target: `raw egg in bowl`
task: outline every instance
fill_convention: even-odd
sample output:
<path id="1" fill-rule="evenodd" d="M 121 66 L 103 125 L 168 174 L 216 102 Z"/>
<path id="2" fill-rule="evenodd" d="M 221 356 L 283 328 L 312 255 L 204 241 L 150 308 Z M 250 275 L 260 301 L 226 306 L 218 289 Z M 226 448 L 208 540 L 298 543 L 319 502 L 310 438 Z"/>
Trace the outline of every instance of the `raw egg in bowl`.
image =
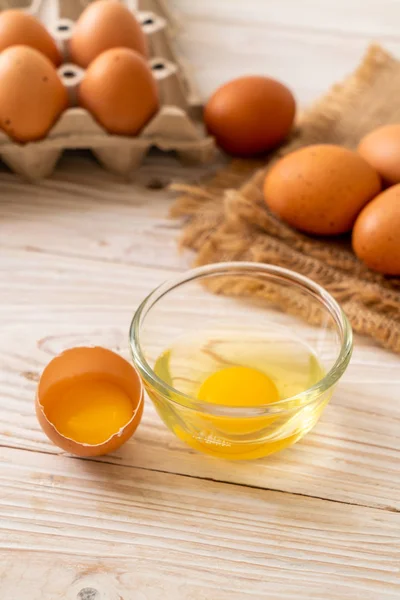
<path id="1" fill-rule="evenodd" d="M 130 343 L 133 361 L 143 380 L 147 392 L 164 422 L 179 438 L 197 450 L 219 457 L 233 459 L 254 459 L 273 453 L 295 443 L 313 428 L 331 397 L 335 386 L 346 369 L 352 353 L 352 330 L 340 306 L 326 290 L 309 279 L 289 270 L 266 264 L 233 262 L 207 265 L 196 269 L 161 285 L 146 298 L 133 317 L 130 332 Z"/>

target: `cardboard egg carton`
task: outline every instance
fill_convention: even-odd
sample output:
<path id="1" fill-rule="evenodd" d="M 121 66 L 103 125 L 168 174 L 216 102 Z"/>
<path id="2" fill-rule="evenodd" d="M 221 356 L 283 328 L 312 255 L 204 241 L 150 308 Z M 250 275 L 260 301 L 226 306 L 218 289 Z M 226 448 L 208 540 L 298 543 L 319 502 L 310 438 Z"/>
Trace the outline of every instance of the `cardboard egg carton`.
<path id="1" fill-rule="evenodd" d="M 66 110 L 43 140 L 22 144 L 14 142 L 4 133 L 0 131 L 0 157 L 15 172 L 29 179 L 44 178 L 52 173 L 64 149 L 90 149 L 102 165 L 111 171 L 125 175 L 131 174 L 140 164 L 151 147 L 156 147 L 164 151 L 175 151 L 183 161 L 204 163 L 211 159 L 215 150 L 214 139 L 206 135 L 199 116 L 200 98 L 186 64 L 176 55 L 171 36 L 178 26 L 163 0 L 120 0 L 132 10 L 139 21 L 147 38 L 150 52 L 149 64 L 158 86 L 160 98 L 160 109 L 137 137 L 133 137 L 110 134 L 98 124 L 87 110 L 77 106 L 77 92 L 85 71 L 69 61 L 68 46 L 75 21 L 89 2 L 85 0 L 35 0 L 29 5 L 22 0 L 0 0 L 0 10 L 15 8 L 26 10 L 44 23 L 61 50 L 64 60 L 58 72 L 69 94 L 70 107 Z"/>

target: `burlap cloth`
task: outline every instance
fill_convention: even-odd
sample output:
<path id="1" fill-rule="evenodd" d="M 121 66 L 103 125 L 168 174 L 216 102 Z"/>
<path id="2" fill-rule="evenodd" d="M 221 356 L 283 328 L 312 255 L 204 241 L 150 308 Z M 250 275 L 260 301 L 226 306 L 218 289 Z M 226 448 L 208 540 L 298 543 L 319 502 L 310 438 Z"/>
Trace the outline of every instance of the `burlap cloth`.
<path id="1" fill-rule="evenodd" d="M 300 116 L 296 130 L 286 144 L 269 156 L 267 161 L 234 161 L 211 180 L 200 187 L 174 186 L 181 193 L 172 208 L 172 217 L 186 217 L 181 241 L 183 245 L 197 251 L 196 265 L 200 265 L 213 262 L 243 260 L 266 262 L 292 269 L 309 277 L 321 284 L 340 302 L 356 332 L 370 336 L 383 346 L 400 354 L 400 279 L 385 277 L 366 269 L 352 253 L 348 237 L 338 240 L 315 238 L 296 232 L 269 213 L 263 200 L 262 184 L 266 171 L 277 158 L 300 147 L 316 143 L 335 143 L 354 149 L 363 135 L 383 123 L 400 122 L 400 62 L 378 46 L 371 46 L 359 67 L 343 82 L 336 85 L 309 110 Z M 268 290 L 253 289 L 250 284 L 232 281 L 213 291 L 231 294 L 268 296 Z M 289 310 L 313 321 L 303 298 L 287 300 Z"/>

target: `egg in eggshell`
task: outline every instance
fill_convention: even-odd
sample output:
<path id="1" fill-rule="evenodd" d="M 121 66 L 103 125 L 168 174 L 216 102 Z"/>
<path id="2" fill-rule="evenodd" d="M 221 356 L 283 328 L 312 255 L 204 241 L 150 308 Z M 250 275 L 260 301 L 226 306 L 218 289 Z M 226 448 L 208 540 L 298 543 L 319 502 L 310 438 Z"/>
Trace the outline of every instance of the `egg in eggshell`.
<path id="1" fill-rule="evenodd" d="M 380 178 L 374 169 L 357 153 L 345 148 L 333 145 L 323 144 L 304 147 L 287 155 L 278 161 L 267 174 L 264 183 L 264 193 L 265 201 L 270 210 L 296 229 L 315 235 L 336 235 L 344 233 L 351 229 L 358 214 L 365 205 L 381 191 Z"/>
<path id="2" fill-rule="evenodd" d="M 400 183 L 400 124 L 390 124 L 378 128 L 363 137 L 359 144 L 358 149 L 359 154 L 380 174 L 385 183 L 392 184 Z"/>
<path id="3" fill-rule="evenodd" d="M 400 183 L 381 193 L 368 204 L 360 213 L 355 223 L 352 235 L 352 242 L 354 251 L 358 258 L 362 261 L 371 269 L 387 275 L 400 276 Z"/>
<path id="4" fill-rule="evenodd" d="M 112 134 L 136 136 L 155 114 L 159 108 L 158 89 L 151 70 L 143 56 L 128 48 L 116 48 L 105 51 L 92 62 L 86 71 L 78 93 L 78 101 L 80 105 L 88 110 L 105 129 Z"/>
<path id="5" fill-rule="evenodd" d="M 208 101 L 204 110 L 204 122 L 210 134 L 215 137 L 217 144 L 228 153 L 235 156 L 248 157 L 267 152 L 281 143 L 288 134 L 293 124 L 296 107 L 293 95 L 285 85 L 274 79 L 262 76 L 245 76 L 233 80 L 223 85 L 217 89 Z"/>
<path id="6" fill-rule="evenodd" d="M 69 44 L 70 59 L 81 67 L 86 67 L 98 56 L 103 52 L 111 48 L 124 47 L 134 50 L 147 58 L 148 54 L 147 41 L 140 24 L 128 7 L 118 0 L 95 0 L 89 4 L 81 14 L 74 27 L 72 37 Z"/>
<path id="7" fill-rule="evenodd" d="M 0 53 L 0 127 L 13 139 L 19 142 L 27 142 L 41 139 L 45 136 L 68 105 L 68 97 L 67 92 L 60 79 L 54 66 L 46 56 L 33 48 L 26 46 L 13 46 Z"/>
<path id="8" fill-rule="evenodd" d="M 32 15 L 24 11 L 16 9 L 8 9 L 0 12 L 0 52 L 11 46 L 20 45 L 25 45 L 37 50 L 46 56 L 54 65 L 58 66 L 62 60 L 62 56 L 53 39 L 42 23 Z"/>

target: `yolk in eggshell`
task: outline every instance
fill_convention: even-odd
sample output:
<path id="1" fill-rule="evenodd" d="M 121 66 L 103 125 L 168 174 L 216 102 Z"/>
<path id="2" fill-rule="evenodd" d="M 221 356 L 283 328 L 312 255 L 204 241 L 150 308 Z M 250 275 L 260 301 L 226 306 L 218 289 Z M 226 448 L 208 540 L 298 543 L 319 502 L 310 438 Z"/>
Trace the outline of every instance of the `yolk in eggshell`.
<path id="1" fill-rule="evenodd" d="M 132 416 L 133 408 L 131 400 L 126 392 L 118 385 L 110 380 L 102 378 L 91 379 L 83 378 L 78 378 L 74 381 L 66 380 L 57 388 L 57 401 L 47 400 L 46 405 L 46 415 L 56 428 L 60 434 L 77 442 L 94 445 L 103 443 L 128 423 Z"/>

